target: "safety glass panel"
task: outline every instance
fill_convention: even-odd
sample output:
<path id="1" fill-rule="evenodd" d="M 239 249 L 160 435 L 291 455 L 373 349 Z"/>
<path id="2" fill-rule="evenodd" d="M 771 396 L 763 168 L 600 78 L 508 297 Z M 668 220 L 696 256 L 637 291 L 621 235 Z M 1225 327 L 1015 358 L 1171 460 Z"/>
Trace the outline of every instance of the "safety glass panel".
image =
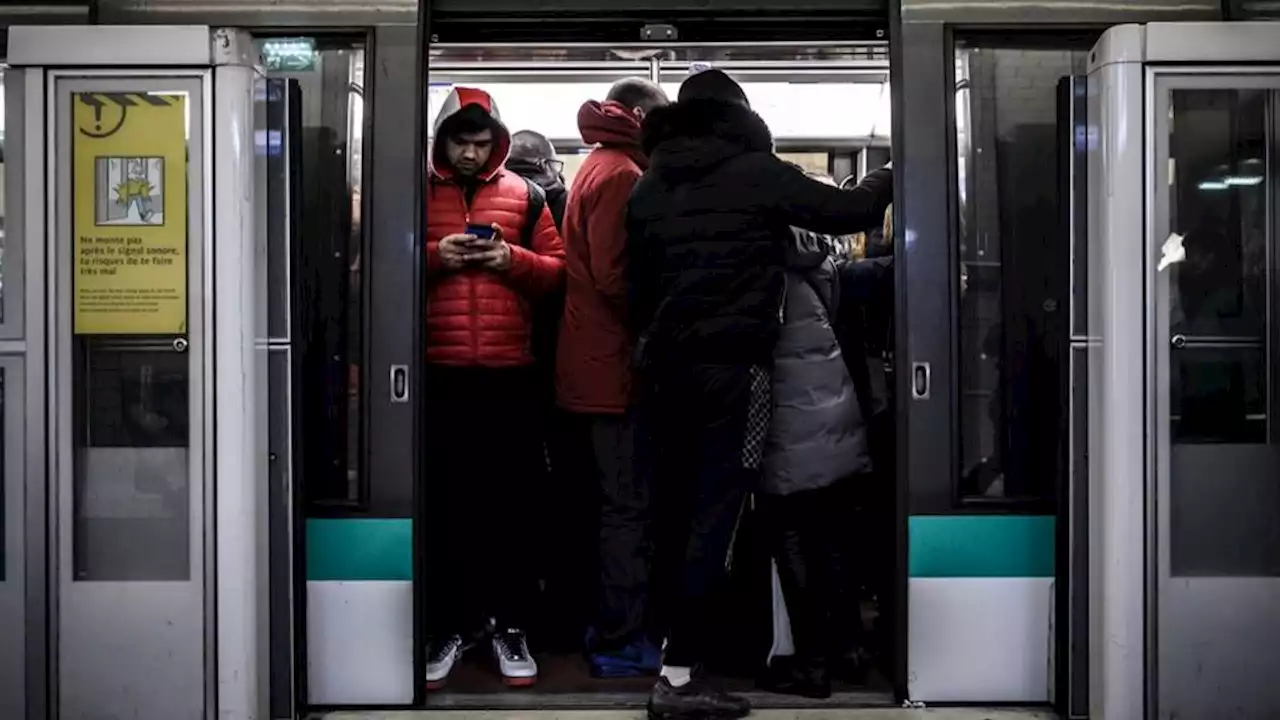
<path id="1" fill-rule="evenodd" d="M 1276 234 L 1280 183 L 1275 173 L 1280 126 L 1280 78 L 1245 71 L 1238 74 L 1214 73 L 1149 79 L 1152 97 L 1149 238 L 1151 356 L 1156 360 L 1151 387 L 1156 412 L 1154 494 L 1149 501 L 1154 520 L 1157 585 L 1155 674 L 1160 717 L 1213 717 L 1220 713 L 1222 698 L 1231 698 L 1231 716 L 1250 720 L 1280 715 L 1280 691 L 1274 682 L 1280 663 L 1272 641 L 1280 632 L 1274 600 L 1280 593 L 1280 430 L 1276 379 L 1280 376 Z"/>

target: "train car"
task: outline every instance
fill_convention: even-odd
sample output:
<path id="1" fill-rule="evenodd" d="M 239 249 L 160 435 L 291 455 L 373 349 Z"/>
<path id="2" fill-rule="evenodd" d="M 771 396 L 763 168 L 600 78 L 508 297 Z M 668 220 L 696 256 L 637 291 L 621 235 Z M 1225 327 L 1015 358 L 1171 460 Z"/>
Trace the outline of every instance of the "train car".
<path id="1" fill-rule="evenodd" d="M 1275 673 L 1274 612 L 1266 609 L 1277 571 L 1272 424 L 1276 107 L 1276 31 L 1266 24 L 1221 22 L 1248 14 L 1213 2 L 1088 7 L 1061 1 L 1025 11 L 979 0 L 963 4 L 648 0 L 623 10 L 583 0 L 251 3 L 238 0 L 106 0 L 34 3 L 23 16 L 0 8 L 8 42 L 3 136 L 7 211 L 0 345 L 5 430 L 0 635 L 26 638 L 0 647 L 0 715 L 16 718 L 122 716 L 289 718 L 347 709 L 603 709 L 641 706 L 646 683 L 590 679 L 578 647 L 533 647 L 542 675 L 535 689 L 504 689 L 477 650 L 444 690 L 427 692 L 422 628 L 434 593 L 449 590 L 432 563 L 451 543 L 424 521 L 433 459 L 422 452 L 423 424 L 423 155 L 442 96 L 457 85 L 488 89 L 513 129 L 534 129 L 551 139 L 567 184 L 588 147 L 576 130 L 576 108 L 622 77 L 646 77 L 669 90 L 699 67 L 719 67 L 738 79 L 775 136 L 777 154 L 838 183 L 894 161 L 894 296 L 879 364 L 886 399 L 875 479 L 848 507 L 869 589 L 865 604 L 876 661 L 870 677 L 817 702 L 750 692 L 757 707 L 885 707 L 968 704 L 1044 707 L 1068 717 L 1271 717 L 1280 706 L 1265 679 Z M 64 114 L 86 101 L 85 137 L 105 118 L 162 107 L 178 85 L 187 98 L 235 97 L 236 118 L 190 99 L 186 138 L 208 137 L 190 175 L 209 195 L 189 206 L 209 223 L 191 236 L 190 313 L 208 326 L 99 336 L 79 330 L 62 221 L 76 174 L 63 168 Z M 750 691 L 752 669 L 789 648 L 787 612 L 764 556 L 725 591 L 726 624 L 747 638 L 714 669 L 730 684 Z M 582 499 L 547 485 L 522 529 L 532 563 L 552 582 L 584 549 L 566 534 Z M 149 698 L 130 690 L 133 657 L 154 676 L 181 679 Z M 126 159 L 93 172 L 163 184 L 162 171 Z M 221 223 L 244 216 L 243 254 L 224 261 Z M 261 353 L 262 367 L 236 376 L 233 345 Z M 245 306 L 232 303 L 241 271 L 259 288 Z M 573 625 L 582 611 L 550 603 L 539 612 Z M 186 55 L 174 37 L 214 42 L 207 56 Z M 40 40 L 86 48 L 55 57 Z M 232 312 L 261 332 L 237 336 Z"/>

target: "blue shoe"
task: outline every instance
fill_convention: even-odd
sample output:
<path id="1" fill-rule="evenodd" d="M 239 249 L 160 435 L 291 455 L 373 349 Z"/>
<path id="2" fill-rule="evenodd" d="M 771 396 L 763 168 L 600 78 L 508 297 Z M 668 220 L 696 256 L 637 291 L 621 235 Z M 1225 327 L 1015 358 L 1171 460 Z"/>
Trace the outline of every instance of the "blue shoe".
<path id="1" fill-rule="evenodd" d="M 599 679 L 630 678 L 653 676 L 659 672 L 661 665 L 660 651 L 650 641 L 642 640 L 633 643 L 617 651 L 605 652 L 591 652 L 588 657 L 591 675 Z"/>

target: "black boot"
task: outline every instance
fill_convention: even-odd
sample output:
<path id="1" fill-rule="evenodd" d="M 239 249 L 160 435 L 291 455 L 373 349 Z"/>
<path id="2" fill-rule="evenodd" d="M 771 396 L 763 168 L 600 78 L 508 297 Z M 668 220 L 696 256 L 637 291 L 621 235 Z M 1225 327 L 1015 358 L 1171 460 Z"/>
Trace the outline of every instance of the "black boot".
<path id="1" fill-rule="evenodd" d="M 855 649 L 836 658 L 831 664 L 831 675 L 840 682 L 856 686 L 864 686 L 869 684 L 870 669 L 872 664 L 872 657 L 864 651 Z"/>
<path id="2" fill-rule="evenodd" d="M 665 677 L 661 677 L 652 690 L 648 705 L 648 717 L 652 720 L 730 720 L 745 717 L 751 713 L 750 702 L 744 698 L 726 693 L 703 680 L 695 678 L 681 687 L 673 687 Z"/>
<path id="3" fill-rule="evenodd" d="M 798 657 L 775 657 L 758 683 L 761 689 L 776 693 L 815 699 L 828 699 L 831 694 L 831 684 L 825 661 L 804 661 Z"/>

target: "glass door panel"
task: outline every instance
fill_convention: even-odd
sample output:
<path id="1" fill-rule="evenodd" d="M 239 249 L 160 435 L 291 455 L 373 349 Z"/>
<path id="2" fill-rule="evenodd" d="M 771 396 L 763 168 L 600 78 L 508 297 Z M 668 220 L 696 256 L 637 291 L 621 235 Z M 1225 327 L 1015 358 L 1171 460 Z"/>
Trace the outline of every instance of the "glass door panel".
<path id="1" fill-rule="evenodd" d="M 1202 76 L 1156 77 L 1154 122 L 1152 256 L 1156 266 L 1153 290 L 1156 425 L 1155 506 L 1157 561 L 1157 705 L 1159 718 L 1200 717 L 1272 718 L 1280 712 L 1280 653 L 1273 641 L 1280 636 L 1280 616 L 1272 607 L 1280 592 L 1280 433 L 1277 378 L 1280 371 L 1276 244 L 1280 191 L 1275 162 L 1280 114 L 1280 76 Z"/>

